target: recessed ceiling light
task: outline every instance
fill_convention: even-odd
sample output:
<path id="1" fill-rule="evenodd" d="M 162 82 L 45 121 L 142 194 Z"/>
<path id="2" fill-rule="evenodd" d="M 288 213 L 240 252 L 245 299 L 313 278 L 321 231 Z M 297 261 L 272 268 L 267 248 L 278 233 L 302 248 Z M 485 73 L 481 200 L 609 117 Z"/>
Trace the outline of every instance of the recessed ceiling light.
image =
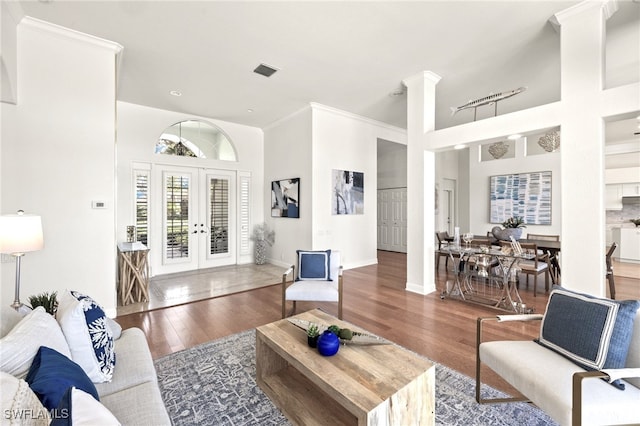
<path id="1" fill-rule="evenodd" d="M 464 144 L 458 144 L 454 146 L 455 151 L 456 150 L 460 150 L 466 148 L 466 145 Z"/>
<path id="2" fill-rule="evenodd" d="M 247 112 L 249 113 L 253 113 L 254 111 L 254 110 L 249 108 L 248 110 L 247 108 Z"/>
<path id="3" fill-rule="evenodd" d="M 170 93 L 173 97 L 174 96 L 178 97 L 182 96 L 182 92 L 178 90 L 174 90 L 170 91 Z"/>
<path id="4" fill-rule="evenodd" d="M 515 134 L 508 136 L 508 139 L 511 140 L 516 140 L 522 137 L 522 135 L 518 134 Z"/>

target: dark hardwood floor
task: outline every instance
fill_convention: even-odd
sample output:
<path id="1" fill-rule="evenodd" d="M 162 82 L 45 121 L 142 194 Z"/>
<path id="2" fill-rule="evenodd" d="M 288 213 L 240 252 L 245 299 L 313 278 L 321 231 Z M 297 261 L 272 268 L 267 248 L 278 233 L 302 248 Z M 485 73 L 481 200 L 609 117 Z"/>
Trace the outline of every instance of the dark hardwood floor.
<path id="1" fill-rule="evenodd" d="M 448 299 L 441 300 L 439 293 L 448 279 L 443 260 L 438 271 L 437 282 L 439 291 L 428 295 L 422 295 L 405 291 L 406 275 L 406 254 L 378 251 L 379 264 L 344 271 L 344 319 L 471 377 L 475 374 L 476 317 L 496 315 L 499 311 L 479 305 Z M 280 319 L 281 315 L 280 297 L 281 293 L 280 284 L 259 289 L 157 310 L 120 316 L 116 319 L 124 328 L 137 326 L 145 332 L 153 357 L 157 358 L 201 343 L 249 329 Z M 532 339 L 537 337 L 539 324 L 510 323 L 487 328 L 486 339 Z M 624 276 L 615 276 L 617 299 L 640 299 L 640 264 L 623 268 Z M 520 293 L 524 302 L 538 313 L 544 313 L 547 300 L 543 278 L 538 284 L 538 296 L 534 298 L 532 288 L 521 285 Z M 336 304 L 298 303 L 298 312 L 318 307 L 337 316 Z M 487 369 L 483 376 L 488 384 L 508 392 L 513 390 Z"/>

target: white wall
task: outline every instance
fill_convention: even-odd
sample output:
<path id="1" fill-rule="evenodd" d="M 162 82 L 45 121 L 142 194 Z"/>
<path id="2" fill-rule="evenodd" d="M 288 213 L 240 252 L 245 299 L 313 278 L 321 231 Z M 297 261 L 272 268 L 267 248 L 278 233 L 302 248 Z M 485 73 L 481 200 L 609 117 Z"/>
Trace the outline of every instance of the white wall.
<path id="1" fill-rule="evenodd" d="M 27 254 L 22 262 L 21 299 L 25 302 L 30 295 L 46 291 L 62 291 L 66 288 L 86 293 L 99 302 L 111 316 L 115 314 L 116 299 L 115 276 L 116 255 L 115 240 L 115 140 L 116 54 L 120 49 L 119 45 L 26 18 L 18 25 L 17 40 L 18 101 L 16 106 L 2 105 L 2 213 L 13 213 L 19 209 L 42 216 L 45 246 L 42 251 Z M 5 308 L 13 299 L 14 267 L 3 267 L 0 305 Z M 92 209 L 92 200 L 106 202 L 106 209 Z"/>
<path id="2" fill-rule="evenodd" d="M 377 163 L 378 167 L 377 180 L 378 189 L 402 188 L 407 186 L 407 145 L 396 142 L 392 142 L 383 140 L 379 140 L 377 144 Z"/>
<path id="3" fill-rule="evenodd" d="M 480 162 L 478 152 L 479 147 L 477 143 L 470 147 L 469 164 L 470 177 L 469 182 L 469 202 L 471 214 L 469 216 L 469 228 L 461 228 L 461 232 L 471 231 L 475 234 L 483 235 L 494 227 L 502 225 L 489 222 L 490 208 L 489 204 L 490 196 L 490 177 L 498 175 L 546 171 L 552 171 L 552 225 L 529 225 L 524 229 L 523 236 L 528 233 L 561 235 L 561 181 L 560 152 L 550 153 L 542 155 L 535 155 L 525 156 L 525 138 L 520 138 L 515 145 L 516 149 L 515 158 L 504 158 L 497 160 Z"/>
<path id="4" fill-rule="evenodd" d="M 314 249 L 330 248 L 340 250 L 344 267 L 350 268 L 377 263 L 377 148 L 377 139 L 394 140 L 406 144 L 406 132 L 402 129 L 390 126 L 317 104 L 313 104 L 313 219 L 312 236 Z M 331 215 L 332 173 L 333 169 L 356 171 L 364 173 L 364 215 Z"/>
<path id="5" fill-rule="evenodd" d="M 312 239 L 312 223 L 315 211 L 312 201 L 313 188 L 312 165 L 312 149 L 311 108 L 304 109 L 270 126 L 264 130 L 265 138 L 265 184 L 263 189 L 265 200 L 263 208 L 268 226 L 275 231 L 275 244 L 269 249 L 268 256 L 270 262 L 286 267 L 296 263 L 295 251 L 299 249 L 305 250 L 313 248 Z M 271 207 L 270 185 L 272 181 L 300 177 L 299 198 L 299 218 L 271 218 L 270 213 Z"/>
<path id="6" fill-rule="evenodd" d="M 117 241 L 126 241 L 126 226 L 134 223 L 134 202 L 132 166 L 134 162 L 177 165 L 193 167 L 243 171 L 251 172 L 251 219 L 254 224 L 263 221 L 264 205 L 263 157 L 264 151 L 262 130 L 258 128 L 202 117 L 164 110 L 123 102 L 117 102 L 118 121 L 117 133 L 118 137 L 117 148 L 118 207 L 116 231 Z M 154 153 L 155 144 L 163 131 L 174 123 L 188 119 L 193 119 L 206 121 L 219 127 L 228 135 L 236 149 L 238 162 L 160 155 Z M 160 254 L 151 250 L 152 265 L 157 265 L 160 260 Z M 252 262 L 252 254 L 237 259 L 238 264 Z M 158 212 L 150 212 L 154 215 L 156 221 Z"/>

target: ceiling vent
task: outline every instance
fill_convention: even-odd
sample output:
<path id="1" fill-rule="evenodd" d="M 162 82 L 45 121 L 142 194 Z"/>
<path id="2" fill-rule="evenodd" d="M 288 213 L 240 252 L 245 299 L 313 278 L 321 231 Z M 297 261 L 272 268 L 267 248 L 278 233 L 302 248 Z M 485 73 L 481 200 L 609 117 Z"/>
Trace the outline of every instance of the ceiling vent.
<path id="1" fill-rule="evenodd" d="M 269 77 L 279 70 L 275 68 L 265 64 L 260 64 L 259 66 L 254 69 L 254 72 L 258 74 L 262 75 L 266 77 Z"/>

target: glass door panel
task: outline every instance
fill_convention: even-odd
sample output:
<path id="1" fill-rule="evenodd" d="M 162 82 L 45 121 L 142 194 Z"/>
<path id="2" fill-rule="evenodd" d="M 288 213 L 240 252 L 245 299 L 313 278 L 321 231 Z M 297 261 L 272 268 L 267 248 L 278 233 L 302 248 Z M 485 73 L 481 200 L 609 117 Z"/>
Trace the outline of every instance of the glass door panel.
<path id="1" fill-rule="evenodd" d="M 209 267 L 236 264 L 235 242 L 236 238 L 235 199 L 235 172 L 212 170 L 202 170 L 200 180 L 205 193 L 199 198 L 206 203 L 200 213 L 205 219 L 205 233 L 201 232 L 199 244 L 201 248 L 200 259 L 200 267 Z"/>

